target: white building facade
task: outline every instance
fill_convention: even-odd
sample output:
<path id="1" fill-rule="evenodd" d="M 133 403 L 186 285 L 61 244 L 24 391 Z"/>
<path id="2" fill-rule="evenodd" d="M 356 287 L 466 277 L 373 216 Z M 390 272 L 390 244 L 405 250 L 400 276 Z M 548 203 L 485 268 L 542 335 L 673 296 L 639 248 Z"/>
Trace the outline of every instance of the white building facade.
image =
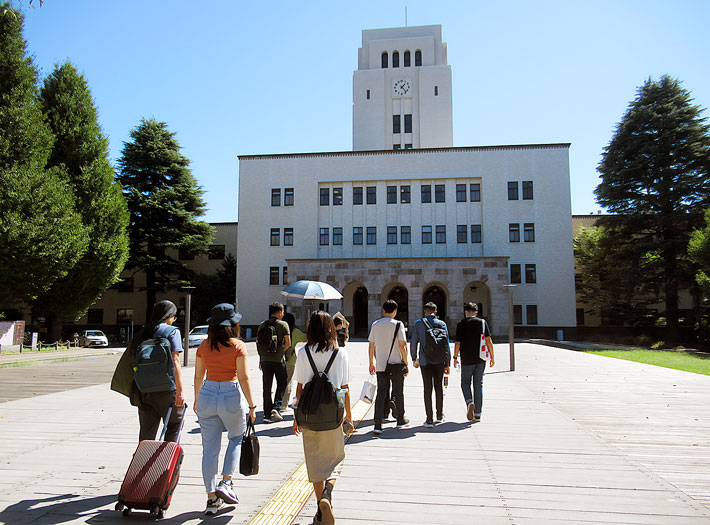
<path id="1" fill-rule="evenodd" d="M 421 316 L 424 302 L 437 302 L 440 316 L 453 328 L 463 316 L 463 304 L 474 301 L 497 335 L 506 334 L 510 317 L 530 335 L 554 336 L 556 330 L 575 326 L 575 298 L 568 152 L 569 144 L 469 147 L 452 147 L 451 78 L 440 26 L 364 31 L 358 70 L 354 72 L 353 152 L 240 156 L 237 298 L 243 326 L 254 326 L 266 318 L 271 301 L 285 302 L 301 326 L 305 325 L 307 305 L 279 294 L 289 281 L 312 279 L 328 282 L 341 291 L 344 299 L 327 304 L 330 312 L 342 311 L 354 326 L 352 332 L 366 336 L 370 324 L 381 316 L 381 304 L 391 297 L 399 303 L 398 317 L 408 326 Z M 508 284 L 515 284 L 512 313 L 508 307 Z"/>

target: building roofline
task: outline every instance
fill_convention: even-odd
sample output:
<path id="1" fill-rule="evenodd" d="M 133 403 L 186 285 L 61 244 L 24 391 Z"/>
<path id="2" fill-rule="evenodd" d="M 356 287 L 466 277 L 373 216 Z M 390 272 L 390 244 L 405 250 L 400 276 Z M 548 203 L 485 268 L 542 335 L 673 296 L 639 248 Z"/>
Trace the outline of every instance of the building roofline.
<path id="1" fill-rule="evenodd" d="M 509 150 L 550 149 L 570 148 L 571 143 L 551 143 L 549 144 L 530 144 L 508 145 L 473 146 L 457 147 L 435 148 L 426 148 L 402 150 L 375 150 L 320 152 L 244 155 L 238 155 L 238 159 L 250 160 L 257 159 L 292 158 L 329 157 L 387 155 L 413 155 L 427 153 L 438 153 L 480 151 Z"/>
<path id="2" fill-rule="evenodd" d="M 331 263 L 359 261 L 374 262 L 401 261 L 403 260 L 420 261 L 429 260 L 433 261 L 450 260 L 466 260 L 470 261 L 481 260 L 491 260 L 495 259 L 508 260 L 511 256 L 493 256 L 471 257 L 458 257 L 454 256 L 446 257 L 432 257 L 427 256 L 423 257 L 379 257 L 347 258 L 286 258 L 285 262 L 299 262 L 308 263 L 315 262 L 322 263 L 327 262 Z"/>

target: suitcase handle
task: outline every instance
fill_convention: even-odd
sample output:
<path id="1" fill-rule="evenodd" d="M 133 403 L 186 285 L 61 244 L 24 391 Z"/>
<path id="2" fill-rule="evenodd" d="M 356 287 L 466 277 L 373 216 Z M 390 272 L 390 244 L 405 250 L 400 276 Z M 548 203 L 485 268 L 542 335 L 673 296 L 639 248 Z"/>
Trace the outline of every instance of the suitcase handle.
<path id="1" fill-rule="evenodd" d="M 169 424 L 171 413 L 172 415 L 173 406 L 169 406 L 164 422 L 163 428 L 159 437 L 159 441 L 164 441 L 167 430 L 168 422 Z M 183 413 L 180 422 L 180 426 L 178 432 L 178 443 L 179 441 L 181 432 L 184 424 L 185 416 L 188 406 L 185 402 Z"/>

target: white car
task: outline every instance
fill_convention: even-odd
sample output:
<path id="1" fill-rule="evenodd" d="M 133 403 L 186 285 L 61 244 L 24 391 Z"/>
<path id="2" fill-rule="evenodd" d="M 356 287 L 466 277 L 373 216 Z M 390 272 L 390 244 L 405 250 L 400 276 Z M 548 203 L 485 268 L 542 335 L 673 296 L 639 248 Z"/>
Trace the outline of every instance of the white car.
<path id="1" fill-rule="evenodd" d="M 188 344 L 189 348 L 193 348 L 199 346 L 207 337 L 208 329 L 208 325 L 198 325 L 189 332 L 188 340 Z"/>
<path id="2" fill-rule="evenodd" d="M 106 335 L 102 331 L 98 330 L 86 330 L 80 335 L 79 342 L 80 346 L 87 347 L 95 346 L 98 347 L 108 347 L 108 340 Z"/>

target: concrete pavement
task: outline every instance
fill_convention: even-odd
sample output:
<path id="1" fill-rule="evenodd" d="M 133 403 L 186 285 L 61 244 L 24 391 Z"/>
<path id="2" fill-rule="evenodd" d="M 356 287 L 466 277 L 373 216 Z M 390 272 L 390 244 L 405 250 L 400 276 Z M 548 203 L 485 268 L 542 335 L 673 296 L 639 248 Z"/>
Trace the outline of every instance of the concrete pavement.
<path id="1" fill-rule="evenodd" d="M 497 365 L 485 375 L 483 422 L 468 424 L 456 372 L 452 374 L 445 401 L 446 422 L 434 429 L 425 429 L 421 375 L 414 368 L 405 384 L 406 407 L 411 426 L 397 431 L 391 422 L 379 439 L 372 436 L 371 410 L 347 445 L 343 474 L 336 484 L 333 499 L 337 523 L 631 523 L 710 523 L 710 443 L 710 377 L 531 344 L 516 344 L 517 372 L 508 373 L 507 345 L 496 345 Z M 111 509 L 136 444 L 138 424 L 135 408 L 103 384 L 0 404 L 0 523 L 124 523 L 145 520 L 136 516 L 128 519 Z M 203 516 L 205 497 L 200 470 L 201 446 L 196 418 L 190 410 L 182 439 L 186 452 L 181 478 L 165 523 L 248 523 L 303 461 L 301 438 L 292 435 L 290 415 L 284 423 L 256 425 L 262 450 L 260 475 L 250 478 L 239 477 L 235 484 L 241 503 L 212 518 Z M 347 346 L 353 363 L 352 397 L 357 398 L 366 375 L 367 342 L 352 342 Z M 260 399 L 261 383 L 257 356 L 249 357 L 254 396 Z M 309 524 L 316 509 L 312 498 L 293 523 Z M 192 369 L 185 373 L 191 385 Z"/>

